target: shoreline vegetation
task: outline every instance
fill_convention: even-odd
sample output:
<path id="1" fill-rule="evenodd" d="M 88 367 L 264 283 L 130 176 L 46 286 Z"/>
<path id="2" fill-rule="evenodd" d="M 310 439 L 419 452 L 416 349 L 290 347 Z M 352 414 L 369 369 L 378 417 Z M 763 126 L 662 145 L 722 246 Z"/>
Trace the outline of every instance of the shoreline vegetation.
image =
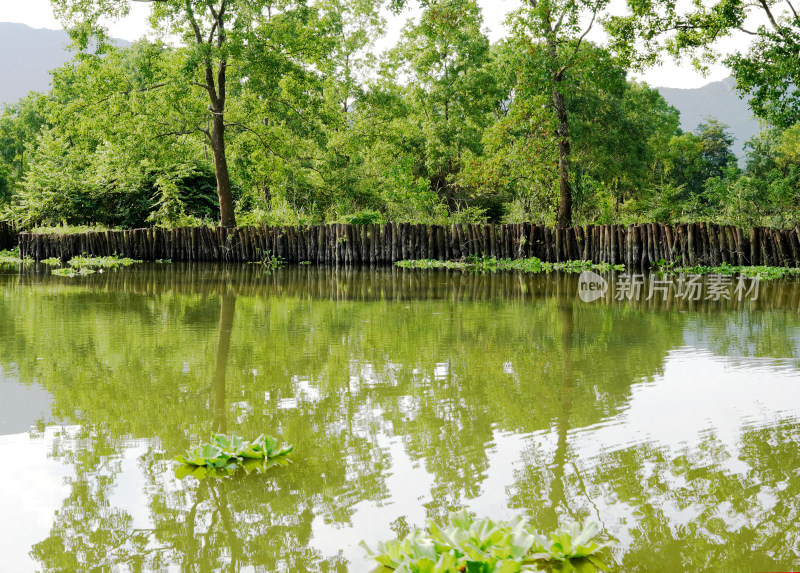
<path id="1" fill-rule="evenodd" d="M 83 276 L 120 268 L 128 267 L 133 265 L 142 263 L 144 261 L 121 257 L 115 255 L 98 257 L 85 255 L 73 257 L 66 261 L 53 257 L 41 260 L 39 263 L 51 268 L 52 275 L 70 278 L 78 276 Z M 34 265 L 37 261 L 30 256 L 20 256 L 19 247 L 8 250 L 0 250 L 0 268 L 6 266 Z"/>
<path id="2" fill-rule="evenodd" d="M 534 222 L 543 225 L 662 223 L 704 220 L 720 224 L 781 227 L 800 223 L 800 100 L 796 96 L 800 20 L 791 4 L 717 2 L 716 6 L 628 2 L 627 10 L 604 1 L 524 3 L 509 11 L 504 37 L 488 37 L 482 4 L 476 0 L 321 2 L 286 0 L 276 15 L 273 2 L 151 2 L 150 34 L 124 47 L 109 39 L 107 26 L 125 12 L 118 1 L 50 0 L 71 38 L 75 58 L 54 70 L 48 91 L 30 94 L 0 110 L 0 218 L 23 228 L 94 224 L 107 228 L 184 227 L 218 221 L 227 228 L 246 225 L 377 224 L 400 220 L 423 224 L 470 224 Z M 754 116 L 763 122 L 761 133 L 748 138 L 713 116 L 691 126 L 658 90 L 632 76 L 668 54 L 699 67 L 717 57 L 730 68 L 738 95 L 747 98 Z M 768 23 L 750 32 L 757 39 L 722 59 L 714 44 L 757 13 Z M 414 12 L 393 44 L 382 50 L 390 22 L 413 4 Z M 591 28 L 602 25 L 604 39 L 586 37 Z"/>
<path id="3" fill-rule="evenodd" d="M 455 260 L 414 259 L 394 262 L 394 267 L 412 270 L 450 270 L 479 273 L 518 272 L 526 274 L 546 274 L 557 273 L 576 274 L 588 271 L 599 273 L 623 273 L 629 270 L 624 264 L 596 263 L 586 260 L 575 260 L 553 263 L 543 261 L 535 257 L 519 259 L 509 259 L 478 255 Z M 769 280 L 800 277 L 800 267 L 748 266 L 723 264 L 715 266 L 698 266 L 686 267 L 665 263 L 663 260 L 643 270 L 664 275 L 730 275 Z M 53 275 L 65 277 L 83 276 L 143 263 L 143 261 L 114 255 L 102 257 L 82 255 L 63 262 L 57 258 L 44 259 L 38 263 L 50 267 Z M 0 251 L 0 268 L 7 266 L 32 265 L 37 263 L 32 257 L 21 257 L 18 248 Z M 250 264 L 262 265 L 270 271 L 285 266 L 286 261 L 267 252 L 262 260 Z M 301 261 L 300 266 L 313 265 L 311 261 Z M 171 260 L 158 260 L 153 263 L 171 263 Z"/>
<path id="4" fill-rule="evenodd" d="M 597 263 L 579 260 L 556 263 L 544 262 L 537 258 L 513 259 L 499 259 L 494 257 L 476 256 L 464 260 L 444 261 L 427 259 L 398 261 L 394 266 L 407 269 L 447 269 L 486 273 L 493 273 L 501 271 L 518 271 L 523 273 L 538 274 L 543 273 L 548 274 L 552 272 L 579 273 L 584 271 L 605 272 L 626 270 L 623 264 Z"/>

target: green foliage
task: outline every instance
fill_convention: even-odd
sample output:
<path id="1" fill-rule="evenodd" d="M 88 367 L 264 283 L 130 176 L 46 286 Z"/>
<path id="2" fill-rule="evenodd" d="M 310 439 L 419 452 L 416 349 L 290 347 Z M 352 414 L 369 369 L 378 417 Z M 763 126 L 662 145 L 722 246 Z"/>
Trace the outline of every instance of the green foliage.
<path id="1" fill-rule="evenodd" d="M 31 257 L 22 258 L 21 259 L 18 246 L 8 250 L 0 250 L 0 265 L 11 265 L 30 264 L 34 261 Z"/>
<path id="2" fill-rule="evenodd" d="M 546 570 L 592 573 L 609 570 L 599 556 L 604 547 L 593 540 L 600 527 L 591 521 L 582 528 L 576 524 L 557 530 L 546 537 L 533 530 L 524 518 L 516 517 L 507 522 L 494 522 L 488 519 L 476 519 L 462 511 L 449 514 L 447 525 L 440 527 L 430 520 L 425 531 L 416 530 L 399 540 L 379 544 L 375 553 L 362 541 L 362 546 L 371 557 L 387 569 L 407 573 L 511 573 Z"/>
<path id="3" fill-rule="evenodd" d="M 264 471 L 275 466 L 285 465 L 290 462 L 289 456 L 293 450 L 293 446 L 278 447 L 277 438 L 262 435 L 251 441 L 246 441 L 239 436 L 216 434 L 211 442 L 189 449 L 185 455 L 180 455 L 173 458 L 180 464 L 175 471 L 179 478 L 190 476 L 200 479 L 208 477 L 222 477 L 231 474 L 241 468 L 247 473 Z"/>
<path id="4" fill-rule="evenodd" d="M 76 234 L 90 232 L 104 232 L 110 230 L 109 228 L 103 225 L 69 225 L 62 223 L 61 224 L 47 227 L 39 226 L 33 228 L 29 231 L 36 234 L 59 235 Z"/>
<path id="5" fill-rule="evenodd" d="M 493 257 L 472 255 L 461 261 L 444 261 L 428 259 L 399 261 L 394 264 L 400 268 L 419 269 L 428 269 L 439 268 L 478 272 L 517 271 L 534 274 L 558 271 L 569 273 L 578 273 L 588 270 L 600 272 L 619 271 L 624 270 L 624 265 L 612 265 L 608 263 L 593 263 L 589 261 L 569 261 L 557 263 L 544 262 L 537 258 L 515 259 L 500 259 Z"/>
<path id="6" fill-rule="evenodd" d="M 719 34 L 727 34 L 752 7 L 723 0 L 714 6 L 682 11 L 672 2 L 630 3 L 628 16 L 608 17 L 608 0 L 527 2 L 509 18 L 510 36 L 493 44 L 487 37 L 479 4 L 474 0 L 424 1 L 420 18 L 405 26 L 398 46 L 379 56 L 374 47 L 386 28 L 379 0 L 356 0 L 226 2 L 221 17 L 210 2 L 168 0 L 150 3 L 154 31 L 180 40 L 178 46 L 145 39 L 121 50 L 107 43 L 107 24 L 128 12 L 127 3 L 107 0 L 52 0 L 58 16 L 68 25 L 81 54 L 53 73 L 52 89 L 46 95 L 33 94 L 0 113 L 0 216 L 22 228 L 64 226 L 122 227 L 215 225 L 221 220 L 219 178 L 225 174 L 239 225 L 300 225 L 333 222 L 371 223 L 384 221 L 426 223 L 525 221 L 554 225 L 564 192 L 572 198 L 574 223 L 707 220 L 741 225 L 786 226 L 800 223 L 800 170 L 797 99 L 797 22 L 776 12 L 776 27 L 760 29 L 751 54 L 738 53 L 732 60 L 741 89 L 754 94 L 754 110 L 775 125 L 751 151 L 761 167 L 741 173 L 730 151 L 730 137 L 724 126 L 710 122 L 691 133 L 680 133 L 678 116 L 657 91 L 628 79 L 630 67 L 655 61 L 662 50 L 694 54 Z M 608 45 L 591 42 L 583 33 L 602 19 L 612 35 Z M 220 138 L 225 144 L 226 168 L 213 162 Z M 663 25 L 680 29 L 674 38 L 659 44 Z"/>
<path id="7" fill-rule="evenodd" d="M 778 127 L 787 128 L 800 122 L 800 69 L 800 16 L 790 1 L 784 6 L 778 2 L 743 2 L 728 0 L 716 0 L 709 2 L 678 3 L 673 0 L 658 0 L 646 2 L 627 0 L 628 13 L 611 16 L 604 22 L 612 47 L 628 63 L 640 68 L 658 63 L 664 52 L 678 59 L 689 57 L 697 69 L 705 70 L 708 64 L 719 60 L 717 40 L 743 31 L 754 37 L 752 42 L 745 42 L 746 48 L 737 50 L 723 61 L 733 70 L 739 91 L 752 95 L 751 106 L 757 116 Z M 756 27 L 754 22 L 764 22 Z"/>
<path id="8" fill-rule="evenodd" d="M 282 257 L 273 254 L 268 250 L 265 251 L 260 249 L 258 251 L 259 260 L 255 262 L 251 262 L 247 264 L 256 264 L 268 270 L 274 270 L 283 267 L 286 263 Z"/>
<path id="9" fill-rule="evenodd" d="M 774 280 L 789 277 L 795 277 L 800 276 L 800 268 L 759 266 L 747 266 L 731 265 L 724 263 L 718 266 L 703 266 L 683 267 L 673 263 L 671 264 L 666 263 L 662 260 L 656 267 L 659 272 L 671 274 L 708 274 L 739 275 L 747 277 L 758 278 L 762 280 Z"/>
<path id="10" fill-rule="evenodd" d="M 342 223 L 357 225 L 374 224 L 380 224 L 384 222 L 382 214 L 376 211 L 363 211 L 342 217 Z"/>
<path id="11" fill-rule="evenodd" d="M 70 278 L 74 278 L 80 276 L 92 275 L 98 272 L 97 270 L 88 267 L 80 268 L 67 267 L 65 268 L 53 269 L 51 272 L 52 275 L 62 277 Z"/>
<path id="12" fill-rule="evenodd" d="M 68 262 L 69 266 L 75 269 L 113 269 L 130 266 L 139 263 L 143 261 L 121 257 L 117 255 L 105 256 L 90 256 L 86 254 L 71 258 Z"/>

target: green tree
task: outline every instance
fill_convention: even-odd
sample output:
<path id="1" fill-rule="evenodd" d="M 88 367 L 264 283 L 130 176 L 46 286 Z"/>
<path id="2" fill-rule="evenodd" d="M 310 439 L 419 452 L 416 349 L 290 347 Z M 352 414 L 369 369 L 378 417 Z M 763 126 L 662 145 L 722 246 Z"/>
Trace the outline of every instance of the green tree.
<path id="1" fill-rule="evenodd" d="M 538 60 L 536 67 L 543 70 L 545 74 L 536 80 L 546 83 L 550 97 L 550 105 L 555 117 L 555 134 L 558 156 L 559 195 L 556 222 L 559 227 L 568 227 L 572 222 L 573 192 L 571 178 L 572 144 L 570 115 L 567 103 L 569 76 L 584 65 L 585 39 L 608 5 L 608 0 L 528 0 L 512 19 L 514 33 L 522 42 L 529 45 L 531 57 Z"/>
<path id="2" fill-rule="evenodd" d="M 156 90 L 173 84 L 183 90 L 196 90 L 205 95 L 206 108 L 203 114 L 185 113 L 176 124 L 166 127 L 164 135 L 180 136 L 199 132 L 204 134 L 212 151 L 222 226 L 235 226 L 234 198 L 228 159 L 226 131 L 234 127 L 247 131 L 250 122 L 229 119 L 237 99 L 250 83 L 262 90 L 262 96 L 281 82 L 288 69 L 304 68 L 307 64 L 309 54 L 329 47 L 326 37 L 325 20 L 319 18 L 319 11 L 301 0 L 257 1 L 232 0 L 206 1 L 161 0 L 153 3 L 150 21 L 155 30 L 181 37 L 184 47 L 175 52 L 179 57 L 176 76 L 153 82 L 139 89 Z M 101 51 L 106 48 L 108 32 L 105 26 L 108 21 L 124 16 L 130 10 L 130 0 L 52 0 L 56 12 L 70 31 L 79 48 L 86 51 L 96 40 Z"/>
<path id="3" fill-rule="evenodd" d="M 453 210 L 464 206 L 465 196 L 456 178 L 462 168 L 464 153 L 481 154 L 483 132 L 494 120 L 493 112 L 499 107 L 501 97 L 492 71 L 490 43 L 481 27 L 483 20 L 480 8 L 475 0 L 436 0 L 426 4 L 418 23 L 406 27 L 401 42 L 394 52 L 397 72 L 407 85 L 405 89 L 412 114 L 407 118 L 420 144 L 418 174 L 429 180 L 431 188 Z"/>
<path id="4" fill-rule="evenodd" d="M 679 123 L 677 111 L 669 106 L 657 91 L 626 80 L 626 73 L 605 49 L 584 41 L 579 54 L 581 65 L 572 69 L 559 86 L 565 95 L 570 131 L 570 180 L 576 218 L 592 221 L 613 218 L 625 199 L 634 198 L 651 184 L 659 161 Z M 463 177 L 477 188 L 503 197 L 506 204 L 506 217 L 512 220 L 534 220 L 549 223 L 560 192 L 559 159 L 558 119 L 551 105 L 552 95 L 545 48 L 521 36 L 500 43 L 496 48 L 504 89 L 511 95 L 507 103 L 507 112 L 485 132 L 485 156 L 472 158 Z"/>

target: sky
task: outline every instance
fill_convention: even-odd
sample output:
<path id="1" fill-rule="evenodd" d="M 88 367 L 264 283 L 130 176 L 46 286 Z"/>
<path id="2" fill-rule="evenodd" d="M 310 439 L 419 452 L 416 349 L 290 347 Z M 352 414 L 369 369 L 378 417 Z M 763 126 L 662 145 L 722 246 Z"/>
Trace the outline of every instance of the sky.
<path id="1" fill-rule="evenodd" d="M 662 66 L 648 70 L 633 77 L 656 87 L 696 88 L 713 81 L 724 79 L 730 75 L 729 70 L 721 65 L 712 66 L 709 74 L 705 77 L 693 70 L 688 63 L 680 65 L 670 62 Z M 61 25 L 53 14 L 49 0 L 0 0 L 0 21 L 26 24 L 34 28 L 60 29 Z M 133 2 L 130 17 L 111 25 L 112 36 L 125 40 L 134 41 L 146 34 L 148 30 L 146 18 L 150 8 L 146 3 Z M 485 25 L 489 30 L 490 39 L 495 40 L 505 35 L 506 31 L 502 23 L 509 12 L 519 6 L 519 0 L 479 0 L 484 12 Z M 414 13 L 406 13 L 390 21 L 387 38 L 379 44 L 379 48 L 386 48 L 396 40 L 403 22 Z M 719 46 L 723 52 L 741 47 L 744 38 L 729 38 Z"/>

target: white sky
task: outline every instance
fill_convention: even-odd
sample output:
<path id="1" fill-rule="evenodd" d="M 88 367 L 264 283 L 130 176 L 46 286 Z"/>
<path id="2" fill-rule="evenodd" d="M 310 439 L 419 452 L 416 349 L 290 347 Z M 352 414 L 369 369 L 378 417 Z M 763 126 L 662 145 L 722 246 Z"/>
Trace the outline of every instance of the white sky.
<path id="1" fill-rule="evenodd" d="M 669 63 L 663 66 L 649 70 L 637 78 L 645 81 L 655 87 L 673 87 L 692 88 L 699 87 L 713 81 L 721 80 L 731 74 L 723 65 L 712 66 L 709 76 L 704 77 L 690 68 L 690 64 L 678 65 Z M 61 29 L 61 25 L 53 15 L 49 0 L 0 0 L 0 21 L 22 23 L 37 28 Z M 132 2 L 132 13 L 128 18 L 112 25 L 111 30 L 114 37 L 132 41 L 138 39 L 148 31 L 146 19 L 150 7 L 145 3 Z M 508 13 L 519 5 L 519 0 L 479 0 L 484 12 L 485 25 L 490 31 L 490 36 L 493 40 L 503 36 L 505 32 L 503 21 Z M 394 41 L 403 22 L 411 15 L 408 12 L 390 22 L 388 39 L 380 43 L 382 48 Z M 722 50 L 740 47 L 747 38 L 731 38 L 720 45 Z"/>

